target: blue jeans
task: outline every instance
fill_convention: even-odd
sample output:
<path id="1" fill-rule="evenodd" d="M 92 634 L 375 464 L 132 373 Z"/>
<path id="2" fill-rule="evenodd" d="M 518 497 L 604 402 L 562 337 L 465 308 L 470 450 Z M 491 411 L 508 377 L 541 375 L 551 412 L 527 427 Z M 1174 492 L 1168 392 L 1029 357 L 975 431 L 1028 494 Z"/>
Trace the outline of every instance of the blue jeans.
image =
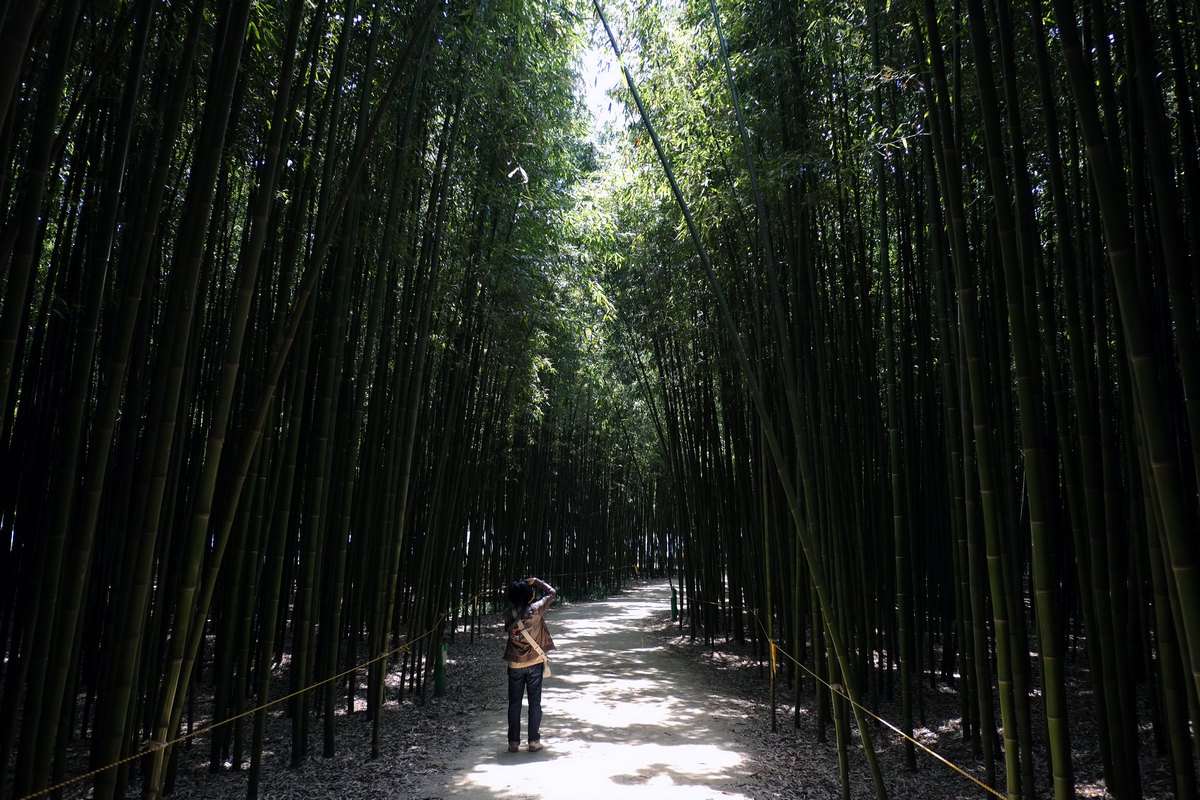
<path id="1" fill-rule="evenodd" d="M 508 740 L 510 744 L 520 744 L 520 734 L 521 712 L 523 693 L 528 691 L 529 709 L 529 721 L 528 742 L 533 743 L 540 741 L 540 724 L 542 715 L 541 704 L 541 696 L 544 666 L 541 662 L 531 666 L 519 668 L 508 667 Z"/>

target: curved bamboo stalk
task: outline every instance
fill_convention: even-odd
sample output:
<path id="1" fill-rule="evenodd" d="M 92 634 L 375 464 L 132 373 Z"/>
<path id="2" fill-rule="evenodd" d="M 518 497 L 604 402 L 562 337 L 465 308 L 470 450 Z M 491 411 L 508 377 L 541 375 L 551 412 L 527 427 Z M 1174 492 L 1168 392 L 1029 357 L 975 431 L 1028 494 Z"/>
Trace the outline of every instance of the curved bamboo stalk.
<path id="1" fill-rule="evenodd" d="M 676 181 L 654 127 L 649 118 L 628 68 L 622 63 L 622 70 L 658 156 L 717 299 L 722 317 L 734 342 L 739 362 L 765 429 L 771 454 L 782 481 L 798 535 L 804 547 L 809 569 L 820 603 L 827 634 L 839 661 L 858 725 L 868 763 L 879 800 L 885 800 L 887 793 L 874 751 L 868 725 L 862 710 L 856 684 L 851 681 L 848 654 L 842 643 L 822 567 L 816 559 L 816 548 L 795 491 L 790 467 L 784 456 L 771 424 L 771 419 L 756 378 L 733 321 L 731 313 L 687 204 Z M 594 6 L 606 30 L 610 43 L 620 63 L 622 54 L 598 0 L 594 0 Z"/>

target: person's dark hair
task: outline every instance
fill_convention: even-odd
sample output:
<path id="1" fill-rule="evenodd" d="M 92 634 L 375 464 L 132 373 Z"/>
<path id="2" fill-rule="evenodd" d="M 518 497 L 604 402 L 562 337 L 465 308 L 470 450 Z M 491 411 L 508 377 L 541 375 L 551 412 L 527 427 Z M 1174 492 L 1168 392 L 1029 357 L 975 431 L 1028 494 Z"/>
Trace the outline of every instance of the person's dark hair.
<path id="1" fill-rule="evenodd" d="M 509 601 L 516 610 L 516 617 L 522 617 L 527 613 L 529 605 L 533 599 L 535 593 L 533 586 L 524 581 L 516 581 L 509 586 L 507 592 L 507 596 Z"/>

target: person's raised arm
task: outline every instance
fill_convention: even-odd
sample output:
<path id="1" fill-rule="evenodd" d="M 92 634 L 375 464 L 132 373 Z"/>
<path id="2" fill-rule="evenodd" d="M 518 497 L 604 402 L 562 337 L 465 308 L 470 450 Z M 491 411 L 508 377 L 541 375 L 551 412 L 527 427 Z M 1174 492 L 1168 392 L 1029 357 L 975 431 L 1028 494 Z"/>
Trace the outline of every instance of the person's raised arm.
<path id="1" fill-rule="evenodd" d="M 538 610 L 547 606 L 552 602 L 557 593 L 554 587 L 539 578 L 532 577 L 527 579 L 527 583 L 540 589 L 545 595 L 534 604 Z"/>

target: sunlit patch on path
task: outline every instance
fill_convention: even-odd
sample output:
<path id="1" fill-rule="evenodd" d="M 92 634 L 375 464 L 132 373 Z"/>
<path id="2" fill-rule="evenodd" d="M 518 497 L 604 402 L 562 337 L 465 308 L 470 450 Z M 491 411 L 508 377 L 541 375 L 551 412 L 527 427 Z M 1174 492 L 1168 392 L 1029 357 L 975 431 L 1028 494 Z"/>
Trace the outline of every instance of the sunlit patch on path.
<path id="1" fill-rule="evenodd" d="M 749 765 L 729 733 L 739 714 L 729 702 L 692 682 L 689 664 L 642 634 L 645 617 L 669 607 L 670 589 L 663 584 L 638 587 L 614 600 L 552 610 L 546 618 L 560 650 L 553 655 L 555 675 L 546 681 L 543 696 L 542 752 L 507 753 L 504 667 L 498 656 L 495 683 L 478 689 L 496 695 L 491 717 L 478 720 L 476 745 L 452 761 L 441 786 L 429 787 L 424 796 L 474 800 L 550 798 L 557 800 L 611 799 L 700 800 L 707 798 L 746 798 L 741 792 Z"/>

